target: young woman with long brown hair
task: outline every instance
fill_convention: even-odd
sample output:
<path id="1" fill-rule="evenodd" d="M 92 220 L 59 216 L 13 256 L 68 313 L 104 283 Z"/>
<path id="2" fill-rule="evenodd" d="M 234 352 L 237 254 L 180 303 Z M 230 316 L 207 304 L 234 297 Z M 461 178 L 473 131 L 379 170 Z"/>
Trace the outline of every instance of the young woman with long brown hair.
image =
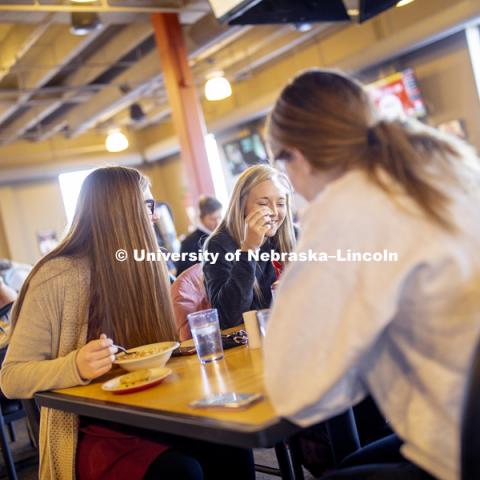
<path id="1" fill-rule="evenodd" d="M 304 217 L 298 251 L 320 251 L 332 256 L 327 261 L 290 264 L 282 280 L 267 331 L 265 346 L 266 384 L 276 411 L 304 427 L 344 411 L 370 393 L 403 443 L 404 463 L 399 466 L 385 466 L 373 473 L 366 468 L 341 471 L 331 478 L 426 479 L 433 475 L 442 479 L 457 479 L 459 474 L 461 408 L 470 357 L 480 334 L 480 257 L 477 250 L 480 243 L 479 173 L 477 158 L 467 146 L 418 123 L 382 120 L 377 117 L 363 88 L 355 81 L 337 72 L 312 70 L 299 75 L 282 91 L 269 118 L 268 137 L 273 157 L 283 165 L 296 190 L 311 203 Z"/>
<path id="2" fill-rule="evenodd" d="M 176 338 L 167 271 L 163 262 L 116 261 L 115 254 L 120 248 L 133 255 L 134 249 L 156 252 L 157 246 L 152 223 L 154 201 L 150 192 L 148 180 L 137 170 L 121 167 L 95 169 L 86 179 L 82 187 L 73 223 L 66 237 L 58 247 L 39 261 L 24 284 L 12 314 L 13 333 L 1 373 L 2 392 L 10 398 L 30 398 L 38 391 L 62 388 L 85 384 L 111 370 L 116 350 L 111 339 L 127 348 Z M 185 478 L 190 479 L 221 478 L 221 473 L 215 472 L 207 476 L 202 461 L 214 466 L 218 461 L 208 463 L 208 450 L 199 446 L 200 463 L 189 454 L 184 454 L 134 430 L 85 418 L 79 418 L 74 414 L 43 408 L 41 412 L 40 456 L 40 478 L 56 480 L 85 479 L 91 480 L 159 478 Z M 249 473 L 248 454 L 241 454 L 240 471 Z M 220 456 L 238 459 L 234 450 L 222 449 Z M 219 453 L 213 448 L 212 456 Z"/>
<path id="3" fill-rule="evenodd" d="M 241 174 L 235 185 L 225 217 L 205 243 L 204 250 L 219 256 L 216 262 L 205 263 L 203 269 L 208 297 L 213 307 L 218 309 L 222 328 L 232 327 L 242 323 L 242 313 L 247 311 L 268 308 L 271 302 L 271 286 L 276 280 L 276 273 L 271 261 L 254 257 L 253 252 L 269 252 L 289 253 L 294 249 L 295 239 L 291 209 L 291 186 L 285 175 L 268 165 L 257 165 L 249 168 Z M 233 254 L 239 252 L 238 257 L 232 261 L 227 258 L 226 254 Z"/>

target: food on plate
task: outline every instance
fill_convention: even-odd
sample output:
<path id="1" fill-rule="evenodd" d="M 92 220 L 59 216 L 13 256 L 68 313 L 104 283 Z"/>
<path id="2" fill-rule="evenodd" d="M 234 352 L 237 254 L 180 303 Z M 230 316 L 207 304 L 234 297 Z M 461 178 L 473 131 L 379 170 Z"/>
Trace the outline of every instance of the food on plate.
<path id="1" fill-rule="evenodd" d="M 150 378 L 150 369 L 144 369 L 127 374 L 119 377 L 119 383 L 121 387 L 125 388 L 129 388 L 144 382 L 148 381 Z"/>

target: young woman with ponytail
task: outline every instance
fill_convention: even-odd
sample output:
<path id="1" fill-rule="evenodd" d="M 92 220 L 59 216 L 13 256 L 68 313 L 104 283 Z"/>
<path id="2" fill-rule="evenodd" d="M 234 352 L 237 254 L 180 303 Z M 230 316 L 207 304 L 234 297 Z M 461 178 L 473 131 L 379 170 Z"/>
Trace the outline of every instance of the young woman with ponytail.
<path id="1" fill-rule="evenodd" d="M 468 146 L 419 123 L 379 120 L 362 86 L 346 76 L 331 71 L 311 70 L 296 77 L 282 92 L 269 118 L 268 139 L 272 155 L 286 171 L 295 189 L 311 203 L 302 222 L 302 235 L 296 251 L 322 251 L 338 258 L 321 263 L 291 263 L 283 276 L 269 324 L 265 344 L 266 386 L 278 413 L 305 427 L 342 412 L 370 394 L 403 443 L 401 451 L 406 461 L 399 467 L 385 466 L 373 478 L 427 478 L 456 479 L 459 475 L 460 441 L 460 416 L 470 358 L 480 333 L 480 231 L 479 174 L 477 158 Z M 360 473 L 354 469 L 335 474 L 331 478 L 372 478 L 365 467 Z M 374 252 L 395 254 L 382 261 L 371 261 Z M 361 261 L 341 261 L 350 252 L 360 252 Z"/>

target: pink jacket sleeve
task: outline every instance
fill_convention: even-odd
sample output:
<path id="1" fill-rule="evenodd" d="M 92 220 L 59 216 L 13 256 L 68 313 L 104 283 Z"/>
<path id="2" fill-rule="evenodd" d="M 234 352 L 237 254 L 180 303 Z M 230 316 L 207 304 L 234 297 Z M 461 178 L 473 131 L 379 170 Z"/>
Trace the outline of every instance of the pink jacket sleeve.
<path id="1" fill-rule="evenodd" d="M 183 272 L 175 281 L 172 286 L 172 297 L 174 309 L 177 330 L 181 342 L 191 338 L 191 334 L 188 322 L 187 315 L 197 311 L 210 308 L 210 306 L 205 288 L 202 268 L 202 264 L 196 264 Z"/>

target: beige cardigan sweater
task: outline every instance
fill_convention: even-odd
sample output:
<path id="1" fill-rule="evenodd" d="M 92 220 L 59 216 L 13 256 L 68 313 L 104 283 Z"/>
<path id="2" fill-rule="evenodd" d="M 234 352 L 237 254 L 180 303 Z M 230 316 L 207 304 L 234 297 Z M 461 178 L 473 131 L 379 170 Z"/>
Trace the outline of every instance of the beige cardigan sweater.
<path id="1" fill-rule="evenodd" d="M 69 387 L 87 383 L 81 379 L 76 364 L 77 349 L 85 344 L 87 335 L 90 274 L 88 263 L 84 260 L 63 257 L 49 261 L 41 267 L 31 281 L 1 371 L 1 389 L 8 398 L 31 398 L 36 392 Z M 73 414 L 52 409 L 42 408 L 40 424 L 40 469 L 39 476 L 41 480 L 73 480 L 75 476 L 75 459 L 78 431 L 78 417 Z"/>

